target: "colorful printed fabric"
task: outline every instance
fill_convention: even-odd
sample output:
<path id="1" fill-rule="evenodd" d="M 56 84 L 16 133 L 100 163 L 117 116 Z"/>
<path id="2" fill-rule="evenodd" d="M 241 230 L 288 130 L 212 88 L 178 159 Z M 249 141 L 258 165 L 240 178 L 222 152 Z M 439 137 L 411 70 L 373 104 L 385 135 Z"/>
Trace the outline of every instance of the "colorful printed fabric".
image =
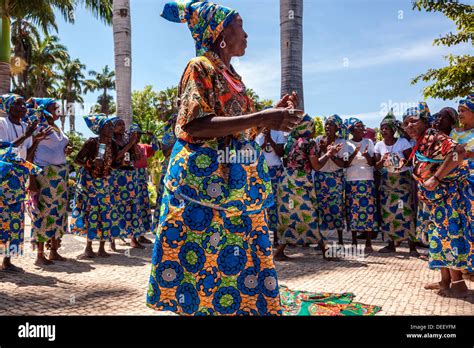
<path id="1" fill-rule="evenodd" d="M 42 168 L 42 173 L 36 176 L 36 180 L 39 190 L 39 195 L 37 207 L 31 214 L 32 224 L 32 238 L 38 242 L 46 242 L 52 238 L 60 238 L 67 230 L 68 217 L 67 216 L 68 194 L 68 165 L 61 166 L 50 166 Z"/>
<path id="2" fill-rule="evenodd" d="M 418 106 L 416 107 L 412 107 L 407 109 L 403 115 L 403 120 L 404 120 L 409 117 L 411 117 L 420 118 L 428 121 L 431 117 L 430 111 L 428 105 L 424 102 L 419 102 Z"/>
<path id="3" fill-rule="evenodd" d="M 414 159 L 414 166 L 413 175 L 418 182 L 422 182 L 434 175 L 445 158 L 455 150 L 457 144 L 449 137 L 436 129 L 430 128 L 425 133 L 420 139 L 414 147 L 418 146 L 417 155 Z"/>
<path id="4" fill-rule="evenodd" d="M 419 201 L 418 204 L 416 223 L 416 236 L 417 240 L 429 246 L 429 238 L 432 232 L 435 227 L 433 222 L 430 216 L 430 210 L 427 204 L 423 201 Z"/>
<path id="5" fill-rule="evenodd" d="M 32 122 L 38 121 L 40 123 L 46 123 L 46 117 L 52 118 L 52 114 L 47 111 L 47 108 L 51 105 L 56 104 L 56 100 L 51 98 L 36 98 L 32 97 L 26 101 L 26 105 L 28 109 L 28 111 L 25 122 L 28 120 Z"/>
<path id="6" fill-rule="evenodd" d="M 140 216 L 138 208 L 138 181 L 136 177 L 137 173 L 135 169 L 130 170 L 124 169 L 116 169 L 112 171 L 111 176 L 114 183 L 113 188 L 113 193 L 115 197 L 115 203 L 114 208 L 117 212 L 118 216 L 118 222 L 120 229 L 120 234 L 118 235 L 112 234 L 112 238 L 135 238 L 146 233 L 140 220 Z"/>
<path id="7" fill-rule="evenodd" d="M 194 58 L 188 66 L 184 74 L 179 87 L 181 104 L 177 121 L 176 131 L 178 139 L 172 150 L 169 167 L 165 180 L 165 187 L 187 199 L 234 215 L 259 213 L 273 204 L 274 197 L 267 165 L 263 153 L 255 141 L 250 139 L 248 133 L 244 132 L 228 137 L 209 140 L 192 139 L 182 128 L 196 118 L 211 114 L 228 117 L 237 116 L 253 112 L 253 105 L 246 94 L 244 86 L 237 74 L 234 80 L 227 80 L 232 73 L 215 53 L 207 52 L 205 56 Z M 216 84 L 220 88 L 212 88 Z M 238 80 L 239 86 L 235 85 Z"/>
<path id="8" fill-rule="evenodd" d="M 334 172 L 324 172 L 316 171 L 314 177 L 314 183 L 317 200 L 317 206 L 319 221 L 319 226 L 321 232 L 336 230 L 343 230 L 345 225 L 345 210 L 344 193 L 345 187 L 344 172 L 342 169 Z"/>
<path id="9" fill-rule="evenodd" d="M 11 94 L 5 94 L 0 96 L 0 110 L 1 110 L 8 114 L 10 111 L 11 106 L 18 100 L 23 99 L 25 99 L 21 96 L 16 94 L 9 93 Z"/>
<path id="10" fill-rule="evenodd" d="M 394 133 L 401 129 L 401 122 L 397 120 L 395 114 L 394 116 L 393 110 L 390 110 L 390 111 L 384 118 L 380 124 L 380 128 L 381 127 L 385 125 L 391 128 Z"/>
<path id="11" fill-rule="evenodd" d="M 382 307 L 353 302 L 355 295 L 352 293 L 323 293 L 291 290 L 284 286 L 280 286 L 280 293 L 283 311 L 283 316 L 372 316 L 380 312 Z"/>
<path id="12" fill-rule="evenodd" d="M 99 135 L 100 130 L 109 122 L 112 122 L 114 118 L 109 118 L 104 114 L 97 114 L 95 115 L 88 115 L 84 116 L 84 119 L 88 127 L 94 134 Z"/>
<path id="13" fill-rule="evenodd" d="M 414 209 L 413 195 L 411 191 L 413 187 L 413 180 L 410 171 L 398 173 L 390 173 L 384 169 L 381 174 L 381 183 L 379 191 L 381 202 L 381 212 L 382 220 L 381 231 L 387 234 L 390 239 L 394 241 L 401 241 L 409 239 L 412 241 L 416 240 L 415 214 Z"/>
<path id="14" fill-rule="evenodd" d="M 467 96 L 466 99 L 464 99 L 459 102 L 459 106 L 461 106 L 465 107 L 471 111 L 472 112 L 474 112 L 474 93 Z"/>
<path id="15" fill-rule="evenodd" d="M 418 182 L 418 197 L 428 205 L 430 218 L 434 225 L 429 236 L 429 264 L 430 268 L 449 268 L 466 270 L 470 272 L 474 271 L 474 243 L 472 202 L 474 199 L 472 189 L 469 180 L 469 168 L 466 162 L 457 167 L 446 177 L 442 179 L 440 184 L 432 191 L 426 190 L 422 185 L 423 181 L 433 176 L 447 156 L 454 151 L 457 144 L 450 138 L 441 132 L 430 128 L 418 142 L 420 155 L 428 159 L 436 159 L 437 162 L 422 161 L 419 157 L 414 157 L 414 176 Z"/>
<path id="16" fill-rule="evenodd" d="M 299 171 L 303 171 L 308 174 L 312 173 L 312 168 L 309 157 L 316 157 L 318 153 L 318 147 L 314 139 L 310 139 L 305 137 L 301 137 L 299 138 L 295 138 L 290 146 L 288 142 L 285 146 L 285 148 L 291 147 L 288 153 L 286 164 L 286 167 L 290 169 Z"/>
<path id="17" fill-rule="evenodd" d="M 351 133 L 355 126 L 359 123 L 364 123 L 359 119 L 354 117 L 350 117 L 344 121 L 344 124 L 346 128 L 348 133 Z"/>
<path id="18" fill-rule="evenodd" d="M 256 214 L 227 217 L 224 212 L 180 199 L 166 188 L 163 200 L 161 217 L 152 259 L 152 268 L 147 297 L 147 306 L 157 310 L 168 310 L 185 315 L 281 315 L 279 290 L 265 213 L 261 212 Z"/>
<path id="19" fill-rule="evenodd" d="M 141 127 L 137 124 L 136 123 L 132 123 L 130 126 L 129 131 L 130 135 L 132 133 L 138 132 L 136 133 L 142 132 L 142 131 Z"/>
<path id="20" fill-rule="evenodd" d="M 310 136 L 314 133 L 315 129 L 314 119 L 306 114 L 301 121 L 292 131 L 288 136 L 288 139 L 284 147 L 284 157 L 286 160 L 288 162 L 292 152 L 296 153 L 300 153 L 303 146 L 310 141 Z"/>
<path id="21" fill-rule="evenodd" d="M 70 227 L 71 233 L 85 237 L 91 241 L 96 240 L 101 241 L 110 240 L 111 236 L 118 236 L 120 233 L 120 228 L 118 224 L 119 219 L 117 211 L 114 207 L 116 205 L 114 192 L 113 190 L 114 180 L 112 176 L 94 179 L 84 168 L 80 168 L 78 175 L 78 181 L 74 198 L 72 212 L 72 217 Z"/>
<path id="22" fill-rule="evenodd" d="M 273 166 L 269 168 L 269 172 L 271 180 L 272 185 L 272 189 L 276 197 L 281 180 L 282 175 L 284 171 L 283 166 Z M 275 199 L 275 204 L 270 207 L 267 211 L 268 213 L 269 227 L 270 231 L 276 232 L 278 227 L 278 205 Z"/>
<path id="23" fill-rule="evenodd" d="M 367 231 L 378 231 L 378 224 L 376 216 L 376 190 L 374 180 L 361 180 L 359 181 L 346 181 L 346 216 L 348 229 L 351 231 L 356 231 L 360 232 Z"/>
<path id="24" fill-rule="evenodd" d="M 336 114 L 334 114 L 326 119 L 325 122 L 326 123 L 330 123 L 334 124 L 337 128 L 336 135 L 337 138 L 341 138 L 345 139 L 346 137 L 346 128 L 344 124 L 344 122 L 341 117 Z"/>
<path id="25" fill-rule="evenodd" d="M 318 217 L 316 193 L 312 181 L 312 176 L 302 171 L 294 170 L 287 168 L 286 173 L 283 174 L 277 197 L 278 215 L 279 220 L 278 231 L 278 240 L 279 244 L 302 245 L 309 243 L 314 244 L 318 243 L 322 238 L 318 228 Z"/>
<path id="26" fill-rule="evenodd" d="M 41 170 L 40 168 L 31 163 L 21 159 L 9 151 L 11 143 L 5 142 L 1 142 L 0 158 L 11 165 L 3 176 L 0 182 L 0 245 L 5 250 L 7 255 L 20 255 L 22 251 L 24 236 L 24 202 L 26 198 L 26 185 L 30 175 L 37 175 Z"/>
<path id="27" fill-rule="evenodd" d="M 137 186 L 138 187 L 137 198 L 137 215 L 139 216 L 139 220 L 142 227 L 142 233 L 147 233 L 145 232 L 151 231 L 152 223 L 152 216 L 151 211 L 149 194 L 148 187 L 148 176 L 149 176 L 147 168 L 140 168 L 136 170 Z"/>
<path id="28" fill-rule="evenodd" d="M 210 2 L 193 0 L 191 1 L 182 1 L 170 2 L 166 4 L 161 15 L 164 18 L 170 21 L 178 23 L 187 23 L 195 42 L 196 50 L 196 55 L 199 56 L 210 50 L 211 45 L 215 42 L 223 30 L 232 20 L 238 14 L 235 10 Z"/>

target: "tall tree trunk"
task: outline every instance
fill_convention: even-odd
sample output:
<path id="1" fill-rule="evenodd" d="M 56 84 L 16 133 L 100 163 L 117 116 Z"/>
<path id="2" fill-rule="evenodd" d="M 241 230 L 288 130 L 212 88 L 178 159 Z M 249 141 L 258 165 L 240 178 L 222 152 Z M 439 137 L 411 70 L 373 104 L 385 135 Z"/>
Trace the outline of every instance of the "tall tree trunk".
<path id="1" fill-rule="evenodd" d="M 5 94 L 10 92 L 11 84 L 11 68 L 10 64 L 11 54 L 11 49 L 10 18 L 3 14 L 2 6 L 0 6 L 0 67 L 0 94 Z"/>
<path id="2" fill-rule="evenodd" d="M 67 100 L 69 118 L 70 126 L 70 132 L 74 132 L 76 131 L 75 126 L 75 102 L 71 100 Z"/>
<path id="3" fill-rule="evenodd" d="M 63 98 L 61 101 L 61 117 L 60 115 L 61 127 L 62 131 L 64 131 L 65 127 L 66 112 L 65 107 L 65 101 Z"/>
<path id="4" fill-rule="evenodd" d="M 132 123 L 131 82 L 131 29 L 130 0 L 113 0 L 113 30 L 115 54 L 116 91 L 117 97 L 117 116 L 125 121 L 127 128 Z"/>
<path id="5" fill-rule="evenodd" d="M 304 109 L 303 79 L 302 68 L 303 44 L 303 0 L 280 0 L 281 51 L 281 95 L 295 91 L 298 93 L 300 100 L 299 108 Z"/>

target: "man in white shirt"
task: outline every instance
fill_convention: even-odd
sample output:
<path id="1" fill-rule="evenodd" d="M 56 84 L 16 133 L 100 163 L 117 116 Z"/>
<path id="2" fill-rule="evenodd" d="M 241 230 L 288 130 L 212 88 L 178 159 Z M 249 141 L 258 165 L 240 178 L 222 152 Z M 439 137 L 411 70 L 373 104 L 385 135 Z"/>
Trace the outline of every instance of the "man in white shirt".
<path id="1" fill-rule="evenodd" d="M 284 154 L 284 146 L 287 141 L 288 134 L 280 131 L 264 129 L 256 138 L 255 140 L 262 149 L 268 166 L 271 179 L 273 192 L 276 198 L 278 188 L 283 170 L 282 158 Z M 276 234 L 278 223 L 278 208 L 275 203 L 273 206 L 268 209 L 269 225 L 270 230 L 273 231 L 274 237 L 274 245 L 277 245 L 277 238 Z"/>

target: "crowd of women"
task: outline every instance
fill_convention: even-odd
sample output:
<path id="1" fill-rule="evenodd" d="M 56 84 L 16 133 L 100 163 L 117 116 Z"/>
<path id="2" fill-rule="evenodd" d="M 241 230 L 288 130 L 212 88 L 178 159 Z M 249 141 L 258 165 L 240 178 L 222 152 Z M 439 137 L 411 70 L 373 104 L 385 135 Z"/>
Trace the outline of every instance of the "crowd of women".
<path id="1" fill-rule="evenodd" d="M 275 261 L 289 258 L 284 254 L 285 246 L 318 244 L 326 258 L 327 231 L 336 231 L 342 245 L 344 230 L 350 231 L 354 245 L 360 232 L 365 238 L 365 251 L 372 252 L 372 239 L 379 230 L 388 236 L 388 245 L 379 251 L 393 253 L 400 242 L 408 240 L 411 256 L 419 256 L 415 242 L 420 239 L 429 244 L 429 267 L 441 270 L 441 282 L 425 285 L 444 296 L 463 297 L 468 293 L 462 272 L 474 272 L 473 194 L 474 94 L 462 100 L 458 111 L 447 108 L 432 116 L 423 102 L 405 112 L 400 122 L 390 113 L 380 124 L 382 140 L 374 143 L 361 120 L 333 115 L 325 120 L 325 135 L 314 138 L 314 120 L 298 108 L 299 99 L 296 93 L 283 96 L 274 107 L 256 113 L 241 78 L 230 63 L 232 57 L 245 55 L 247 35 L 243 28 L 243 21 L 237 11 L 210 2 L 193 0 L 188 2 L 171 2 L 165 5 L 162 17 L 175 23 L 187 23 L 196 45 L 196 57 L 189 62 L 179 84 L 179 114 L 166 122 L 167 135 L 160 143 L 140 144 L 141 131 L 135 124 L 126 132 L 123 120 L 103 115 L 86 116 L 85 121 L 96 137 L 88 139 L 76 157 L 75 163 L 80 166 L 70 226 L 71 232 L 88 238 L 83 258 L 106 257 L 105 242 L 115 249 L 115 239 L 130 238 L 133 248 L 149 242 L 143 235 L 152 228 L 156 234 L 146 303 L 150 308 L 197 315 L 278 315 L 282 313 Z M 23 238 L 25 197 L 28 177 L 34 241 L 38 246 L 38 263 L 44 264 L 63 259 L 58 253 L 60 238 L 68 226 L 65 211 L 67 137 L 56 126 L 56 105 L 52 99 L 32 99 L 28 101 L 17 95 L 1 96 L 1 107 L 8 115 L 0 121 L 2 193 L 0 200 L 1 242 L 8 246 L 2 269 L 14 269 L 9 257 L 14 248 L 19 249 Z M 147 186 L 146 159 L 160 148 L 168 156 L 153 222 L 150 213 Z M 219 152 L 231 153 L 252 150 L 255 161 L 220 161 Z M 279 247 L 273 257 L 269 231 L 274 232 Z M 44 242 L 50 242 L 51 252 L 48 259 L 44 254 Z M 98 253 L 93 253 L 92 242 L 99 241 Z"/>
<path id="2" fill-rule="evenodd" d="M 62 236 L 68 232 L 87 238 L 86 248 L 80 258 L 108 257 L 105 247 L 106 242 L 110 242 L 110 249 L 116 251 L 115 240 L 129 238 L 131 248 L 144 248 L 143 243 L 152 243 L 144 235 L 153 229 L 148 185 L 147 161 L 159 148 L 168 155 L 174 141 L 168 121 L 163 142 L 157 142 L 151 134 L 142 132 L 135 123 L 126 131 L 124 121 L 116 117 L 108 117 L 103 114 L 84 116 L 86 124 L 96 136 L 86 141 L 75 158 L 75 163 L 79 168 L 75 185 L 71 221 L 68 227 L 68 184 L 70 167 L 65 158 L 72 151 L 68 138 L 61 129 L 56 126 L 58 106 L 55 100 L 50 98 L 31 98 L 26 101 L 20 95 L 8 94 L 0 97 L 0 107 L 7 116 L 0 118 L 0 146 L 1 190 L 0 205 L 2 253 L 4 257 L 2 270 L 20 270 L 10 262 L 12 254 L 21 254 L 23 250 L 25 211 L 31 216 L 31 240 L 37 249 L 36 265 L 49 265 L 56 261 L 66 260 L 58 252 Z M 139 143 L 143 134 L 151 136 L 152 145 Z M 92 247 L 93 240 L 99 242 L 98 252 L 94 253 Z M 44 255 L 46 245 L 50 250 L 49 256 Z"/>

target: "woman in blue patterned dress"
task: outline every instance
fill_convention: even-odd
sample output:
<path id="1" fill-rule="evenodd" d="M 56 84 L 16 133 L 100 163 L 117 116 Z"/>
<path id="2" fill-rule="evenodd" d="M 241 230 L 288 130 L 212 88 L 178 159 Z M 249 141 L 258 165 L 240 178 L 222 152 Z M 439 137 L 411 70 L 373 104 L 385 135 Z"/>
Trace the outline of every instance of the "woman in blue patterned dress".
<path id="1" fill-rule="evenodd" d="M 192 59 L 186 68 L 178 88 L 180 104 L 176 127 L 177 141 L 173 148 L 167 173 L 164 182 L 164 192 L 152 260 L 152 267 L 146 305 L 157 310 L 169 310 L 186 315 L 280 315 L 281 311 L 278 282 L 273 260 L 265 211 L 273 202 L 271 182 L 263 155 L 253 139 L 257 133 L 256 127 L 289 131 L 299 122 L 302 112 L 297 110 L 289 111 L 296 103 L 296 96 L 287 96 L 280 101 L 277 108 L 254 113 L 252 101 L 247 97 L 245 85 L 230 63 L 232 56 L 242 56 L 245 52 L 247 38 L 240 15 L 234 10 L 209 2 L 173 2 L 166 4 L 162 16 L 170 21 L 188 24 L 196 44 L 197 57 Z"/>
<path id="2" fill-rule="evenodd" d="M 37 257 L 36 264 L 47 265 L 52 264 L 53 260 L 60 261 L 66 260 L 58 252 L 60 239 L 67 230 L 68 219 L 67 215 L 68 195 L 68 180 L 69 172 L 66 160 L 66 151 L 69 139 L 55 123 L 60 118 L 57 114 L 58 105 L 53 98 L 30 98 L 27 103 L 32 120 L 39 118 L 41 124 L 51 128 L 50 134 L 42 141 L 33 145 L 29 152 L 29 160 L 41 168 L 43 172 L 30 181 L 30 194 L 35 202 L 35 209 L 31 211 L 32 229 L 32 236 L 37 245 Z M 50 254 L 48 259 L 44 254 L 44 244 L 50 241 Z"/>
<path id="3" fill-rule="evenodd" d="M 87 125 L 97 137 L 89 138 L 84 144 L 75 159 L 75 163 L 80 166 L 77 185 L 73 204 L 70 228 L 72 233 L 87 238 L 86 248 L 79 258 L 93 258 L 97 255 L 101 257 L 107 257 L 111 256 L 105 250 L 105 241 L 110 241 L 112 235 L 118 235 L 120 231 L 116 214 L 113 186 L 115 181 L 111 175 L 113 160 L 116 156 L 116 150 L 112 143 L 114 126 L 111 119 L 103 114 L 84 116 Z M 92 244 L 94 240 L 99 242 L 99 249 L 97 254 L 93 253 Z"/>
<path id="4" fill-rule="evenodd" d="M 416 139 L 416 143 L 410 156 L 409 161 L 413 160 L 414 169 L 413 175 L 418 184 L 418 197 L 427 204 L 434 227 L 430 232 L 429 241 L 429 268 L 441 270 L 441 282 L 426 285 L 425 289 L 437 289 L 440 295 L 445 296 L 462 298 L 468 296 L 468 290 L 462 276 L 462 270 L 472 272 L 474 268 L 474 242 L 472 238 L 472 222 L 469 212 L 472 201 L 472 190 L 470 190 L 468 165 L 463 161 L 465 154 L 465 149 L 457 144 L 445 134 L 433 128 L 429 128 L 429 110 L 425 102 L 420 102 L 418 107 L 408 109 L 403 116 L 403 125 L 406 132 L 412 139 Z"/>
<path id="5" fill-rule="evenodd" d="M 325 135 L 316 138 L 316 142 L 318 150 L 318 160 L 320 168 L 317 169 L 314 174 L 314 182 L 317 199 L 317 205 L 319 221 L 319 226 L 321 233 L 337 230 L 338 236 L 338 240 L 339 244 L 343 245 L 343 232 L 345 225 L 344 178 L 344 172 L 343 147 L 345 143 L 345 127 L 341 118 L 337 115 L 332 115 L 325 120 Z M 335 145 L 340 151 L 333 155 L 331 150 Z"/>

